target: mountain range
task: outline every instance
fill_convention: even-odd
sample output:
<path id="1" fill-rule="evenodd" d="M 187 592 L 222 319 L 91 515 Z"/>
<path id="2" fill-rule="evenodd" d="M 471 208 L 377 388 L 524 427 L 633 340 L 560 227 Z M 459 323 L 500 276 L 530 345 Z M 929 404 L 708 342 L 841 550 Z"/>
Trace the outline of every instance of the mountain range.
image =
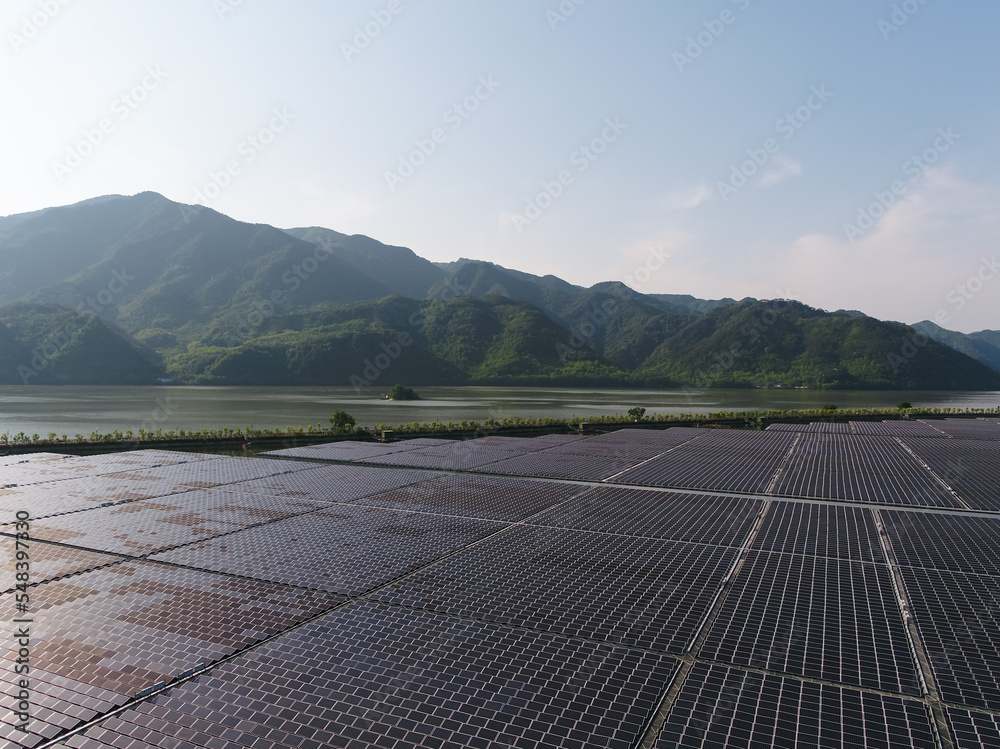
<path id="1" fill-rule="evenodd" d="M 158 381 L 224 385 L 350 385 L 386 389 L 395 382 L 422 385 L 480 384 L 1000 390 L 1000 331 L 963 335 L 926 322 L 913 326 L 877 320 L 854 311 L 824 312 L 792 300 L 702 300 L 686 295 L 642 294 L 615 280 L 584 288 L 552 276 L 537 276 L 474 259 L 435 264 L 406 249 L 320 227 L 285 229 L 237 221 L 206 207 L 181 205 L 151 191 L 132 196 L 104 196 L 73 205 L 0 218 L 0 384 L 154 384 Z"/>

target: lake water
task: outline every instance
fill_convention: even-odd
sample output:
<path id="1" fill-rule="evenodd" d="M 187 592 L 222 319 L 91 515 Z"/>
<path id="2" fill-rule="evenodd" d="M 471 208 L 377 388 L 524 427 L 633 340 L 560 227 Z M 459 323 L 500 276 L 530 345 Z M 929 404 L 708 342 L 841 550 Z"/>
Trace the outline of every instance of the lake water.
<path id="1" fill-rule="evenodd" d="M 472 387 L 452 388 L 416 388 L 424 400 L 413 402 L 380 401 L 378 389 L 358 393 L 352 388 L 143 387 L 38 387 L 0 386 L 0 433 L 88 435 L 95 432 L 186 429 L 254 426 L 264 428 L 326 424 L 333 411 L 344 410 L 356 417 L 359 426 L 419 422 L 499 419 L 516 416 L 565 418 L 623 414 L 635 406 L 644 406 L 649 414 L 705 413 L 723 411 L 818 408 L 829 402 L 843 408 L 893 407 L 903 399 L 918 407 L 993 408 L 1000 406 L 1000 392 L 928 392 L 769 390 L 634 390 Z"/>

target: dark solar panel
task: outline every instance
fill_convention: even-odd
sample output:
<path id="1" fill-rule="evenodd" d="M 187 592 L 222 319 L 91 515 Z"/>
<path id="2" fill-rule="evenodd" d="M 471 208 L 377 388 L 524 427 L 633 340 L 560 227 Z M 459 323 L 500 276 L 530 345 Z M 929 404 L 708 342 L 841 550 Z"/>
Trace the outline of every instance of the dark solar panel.
<path id="1" fill-rule="evenodd" d="M 948 719 L 955 737 L 955 743 L 956 749 L 1000 749 L 1000 716 L 964 710 L 956 708 L 948 708 Z"/>
<path id="2" fill-rule="evenodd" d="M 151 703 L 143 704 L 67 742 L 70 747 L 184 746 L 171 742 L 218 736 L 225 741 L 207 747 L 364 747 L 457 749 L 461 747 L 528 749 L 625 749 L 635 744 L 678 666 L 668 657 L 419 613 L 394 610 L 370 602 L 348 606 L 231 662 Z"/>
<path id="3" fill-rule="evenodd" d="M 638 489 L 609 488 L 593 489 L 569 502 L 532 519 L 531 523 L 535 525 L 597 531 L 608 533 L 733 546 L 743 544 L 764 505 L 762 501 L 724 498 L 690 494 L 678 494 Z"/>
<path id="4" fill-rule="evenodd" d="M 415 483 L 425 481 L 438 475 L 424 471 L 390 470 L 360 466 L 336 466 L 326 465 L 309 470 L 223 486 L 225 491 L 248 492 L 278 497 L 297 498 L 328 503 L 350 502 L 368 496 L 392 490 Z"/>
<path id="5" fill-rule="evenodd" d="M 953 437 L 989 440 L 1000 440 L 1000 424 L 993 421 L 981 419 L 944 419 L 940 420 L 924 420 L 927 424 L 935 429 Z"/>
<path id="6" fill-rule="evenodd" d="M 968 439 L 929 439 L 909 438 L 904 441 L 934 473 L 957 492 L 971 508 L 985 510 L 1000 511 L 1000 442 Z"/>
<path id="7" fill-rule="evenodd" d="M 155 555 L 155 559 L 192 567 L 352 595 L 356 595 L 417 568 L 504 528 L 505 524 L 484 520 L 420 514 L 367 507 L 345 505 L 321 510 L 304 517 L 292 518 Z"/>
<path id="8" fill-rule="evenodd" d="M 895 439 L 879 437 L 861 438 L 836 435 L 802 435 L 772 492 L 778 495 L 909 505 L 959 507 L 960 503 L 922 466 Z"/>
<path id="9" fill-rule="evenodd" d="M 574 455 L 558 454 L 552 455 L 546 451 L 536 454 L 522 455 L 481 466 L 473 469 L 482 472 L 516 476 L 599 481 L 613 476 L 641 462 L 639 458 L 620 458 L 597 455 Z"/>
<path id="10" fill-rule="evenodd" d="M 1000 710 L 1000 585 L 999 578 L 903 566 L 901 571 L 914 616 L 935 675 L 939 691 L 946 701 L 967 706 Z"/>
<path id="11" fill-rule="evenodd" d="M 63 456 L 58 460 L 47 457 L 43 460 L 32 459 L 27 463 L 19 462 L 4 468 L 0 488 L 10 485 L 18 486 L 105 475 L 135 469 L 144 469 L 159 466 L 174 465 L 218 459 L 218 456 L 163 450 L 138 450 L 89 456 Z"/>
<path id="12" fill-rule="evenodd" d="M 883 521 L 898 563 L 904 565 L 1000 576 L 1000 517 L 989 518 L 933 513 L 891 512 L 882 512 Z"/>
<path id="13" fill-rule="evenodd" d="M 801 555 L 751 552 L 727 593 L 718 618 L 699 654 L 701 658 L 881 690 L 920 696 L 920 689 L 903 620 L 894 593 L 888 566 Z"/>
<path id="14" fill-rule="evenodd" d="M 675 653 L 683 653 L 737 556 L 735 549 L 585 532 L 518 526 L 374 594 L 377 600 L 436 612 Z"/>
<path id="15" fill-rule="evenodd" d="M 448 470 L 467 470 L 486 465 L 512 457 L 525 454 L 525 450 L 507 449 L 496 447 L 478 446 L 472 441 L 456 443 L 452 446 L 428 447 L 369 459 L 364 462 L 373 465 L 415 467 Z"/>
<path id="16" fill-rule="evenodd" d="M 192 669 L 201 667 L 331 608 L 342 599 L 328 594 L 140 562 L 126 562 L 31 588 L 33 617 L 30 640 L 31 730 L 48 737 L 99 715 L 155 685 L 169 682 Z M 19 678 L 11 668 L 0 669 L 4 725 L 13 725 L 10 696 Z M 2 602 L 6 611 L 13 608 L 9 593 Z"/>
<path id="17" fill-rule="evenodd" d="M 785 749 L 856 749 L 860 747 L 882 747 L 886 749 L 937 749 L 931 718 L 925 704 L 901 698 L 861 692 L 856 690 L 698 663 L 694 666 L 668 716 L 656 745 L 656 749 L 692 748 L 759 749 L 778 747 Z"/>
<path id="18" fill-rule="evenodd" d="M 516 522 L 586 491 L 586 487 L 574 484 L 462 475 L 450 475 L 415 484 L 397 490 L 360 500 L 356 504 L 389 508 Z"/>
<path id="19" fill-rule="evenodd" d="M 96 508 L 106 505 L 168 495 L 189 489 L 151 477 L 143 479 L 129 479 L 105 477 L 87 477 L 25 486 L 14 489 L 0 490 L 0 516 L 5 515 L 11 518 L 20 510 L 27 510 L 33 518 L 42 518 Z"/>
<path id="20" fill-rule="evenodd" d="M 73 545 L 93 550 L 136 556 L 142 556 L 229 533 L 275 520 L 313 512 L 326 505 L 297 498 L 278 498 L 242 493 L 202 490 L 111 506 L 37 521 L 32 524 L 32 535 L 40 539 Z"/>
<path id="21" fill-rule="evenodd" d="M 751 548 L 760 550 L 838 558 L 856 561 L 886 561 L 878 538 L 878 530 L 871 512 L 865 509 L 801 502 L 772 502 Z"/>
<path id="22" fill-rule="evenodd" d="M 850 423 L 854 434 L 861 435 L 900 436 L 920 436 L 941 438 L 947 436 L 929 425 L 918 421 L 891 420 L 889 421 L 855 421 Z"/>

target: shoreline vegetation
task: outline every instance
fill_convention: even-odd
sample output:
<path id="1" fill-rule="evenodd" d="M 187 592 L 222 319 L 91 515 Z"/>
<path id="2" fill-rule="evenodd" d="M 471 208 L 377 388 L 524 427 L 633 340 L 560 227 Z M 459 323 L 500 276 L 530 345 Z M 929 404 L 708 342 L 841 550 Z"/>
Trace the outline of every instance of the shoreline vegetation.
<path id="1" fill-rule="evenodd" d="M 190 449 L 201 447 L 223 449 L 258 447 L 300 446 L 328 440 L 387 441 L 397 437 L 433 436 L 457 439 L 469 439 L 495 434 L 516 433 L 520 436 L 558 432 L 610 431 L 621 427 L 666 428 L 677 426 L 697 426 L 723 428 L 762 429 L 773 423 L 790 422 L 869 420 L 905 420 L 924 417 L 941 418 L 979 418 L 985 416 L 1000 416 L 1000 408 L 861 408 L 841 409 L 828 405 L 818 409 L 646 415 L 642 408 L 631 409 L 629 413 L 562 419 L 549 417 L 488 419 L 481 422 L 466 420 L 459 422 L 414 422 L 396 425 L 380 424 L 372 428 L 357 426 L 348 413 L 337 411 L 326 428 L 321 424 L 269 429 L 246 427 L 203 428 L 199 430 L 118 430 L 105 434 L 92 432 L 87 436 L 50 433 L 46 436 L 7 432 L 0 435 L 0 455 L 35 451 L 39 448 L 57 448 L 65 452 L 146 448 L 152 447 Z"/>

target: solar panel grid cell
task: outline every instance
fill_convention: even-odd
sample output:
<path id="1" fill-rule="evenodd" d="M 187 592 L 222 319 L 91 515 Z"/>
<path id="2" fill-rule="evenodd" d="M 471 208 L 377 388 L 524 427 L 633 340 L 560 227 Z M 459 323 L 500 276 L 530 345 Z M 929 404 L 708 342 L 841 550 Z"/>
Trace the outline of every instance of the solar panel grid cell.
<path id="1" fill-rule="evenodd" d="M 576 484 L 566 484 L 463 475 L 450 475 L 411 485 L 400 489 L 359 500 L 356 504 L 414 511 L 516 522 L 581 493 L 587 488 Z"/>
<path id="2" fill-rule="evenodd" d="M 913 567 L 902 567 L 901 572 L 912 610 L 934 672 L 939 690 L 946 701 L 971 707 L 1000 710 L 1000 626 L 1000 580 L 993 577 Z"/>
<path id="3" fill-rule="evenodd" d="M 423 471 L 389 470 L 359 466 L 322 466 L 306 471 L 302 471 L 261 479 L 230 484 L 220 488 L 226 492 L 251 493 L 291 499 L 295 498 L 324 503 L 334 503 L 351 502 L 364 497 L 396 489 L 432 478 L 440 475 Z"/>
<path id="4" fill-rule="evenodd" d="M 916 438 L 909 438 L 904 441 L 934 473 L 957 492 L 968 505 L 974 509 L 1000 511 L 1000 442 L 968 439 L 933 440 Z"/>
<path id="5" fill-rule="evenodd" d="M 143 704 L 65 744 L 71 747 L 126 746 L 129 739 L 166 747 L 167 737 L 216 736 L 242 747 L 261 746 L 430 747 L 452 749 L 467 747 L 588 749 L 593 746 L 625 749 L 636 742 L 662 691 L 676 672 L 677 664 L 670 658 L 474 623 L 457 623 L 429 614 L 392 610 L 369 602 L 348 606 L 213 671 L 211 675 L 170 692 L 155 705 Z"/>
<path id="6" fill-rule="evenodd" d="M 683 653 L 718 589 L 735 561 L 738 551 L 728 548 L 544 528 L 519 526 L 373 594 L 374 600 L 446 614 L 641 647 L 672 653 Z"/>
<path id="7" fill-rule="evenodd" d="M 506 524 L 483 520 L 420 514 L 375 508 L 343 505 L 312 513 L 308 516 L 288 519 L 155 555 L 154 559 L 176 564 L 350 595 L 357 595 L 448 554 L 470 543 L 502 530 Z"/>
<path id="8" fill-rule="evenodd" d="M 856 686 L 919 696 L 920 689 L 906 634 L 905 625 L 897 606 L 888 566 L 804 555 L 751 552 L 728 592 L 718 618 L 698 656 L 702 658 Z"/>
<path id="9" fill-rule="evenodd" d="M 691 494 L 670 494 L 639 489 L 596 488 L 531 520 L 533 525 L 597 531 L 607 533 L 731 546 L 739 546 L 744 542 L 765 503 L 757 500 L 730 499 Z"/>
<path id="10" fill-rule="evenodd" d="M 922 567 L 1000 577 L 1000 518 L 967 517 L 934 513 L 883 512 L 883 521 L 898 563 L 907 566 Z"/>
<path id="11" fill-rule="evenodd" d="M 751 547 L 759 550 L 829 557 L 858 561 L 885 562 L 878 535 L 878 528 L 869 510 L 809 503 L 789 502 L 773 502 Z"/>
<path id="12" fill-rule="evenodd" d="M 861 692 L 855 690 L 699 663 L 693 667 L 664 725 L 654 749 L 692 748 L 761 749 L 765 747 L 847 749 L 858 747 L 884 747 L 888 749 L 937 749 L 928 709 L 921 703 L 900 698 Z"/>
<path id="13" fill-rule="evenodd" d="M 955 737 L 957 749 L 1000 749 L 1000 716 L 993 715 L 954 708 L 948 708 L 948 719 Z"/>

